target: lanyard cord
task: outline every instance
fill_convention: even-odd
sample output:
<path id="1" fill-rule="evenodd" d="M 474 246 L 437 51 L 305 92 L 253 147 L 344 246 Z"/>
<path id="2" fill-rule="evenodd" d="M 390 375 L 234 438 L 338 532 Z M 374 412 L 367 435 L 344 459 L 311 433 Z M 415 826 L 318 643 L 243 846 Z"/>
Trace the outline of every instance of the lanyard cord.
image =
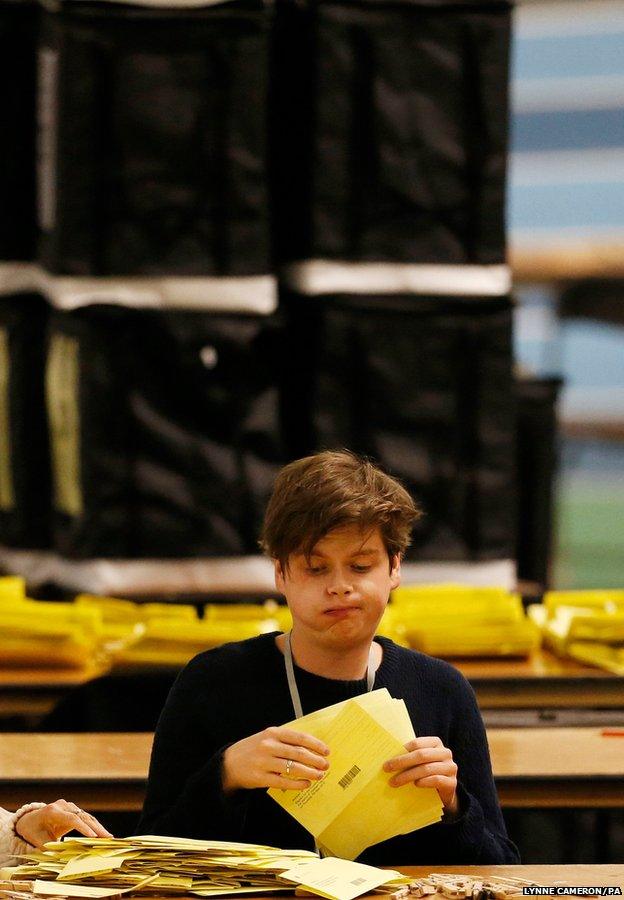
<path id="1" fill-rule="evenodd" d="M 291 643 L 291 632 L 287 632 L 284 649 L 284 656 L 288 685 L 292 703 L 296 718 L 301 718 L 303 714 L 301 702 L 294 671 Z M 373 645 L 371 644 L 369 655 L 367 670 L 367 691 L 370 692 L 373 688 L 375 677 L 375 671 L 373 655 Z"/>

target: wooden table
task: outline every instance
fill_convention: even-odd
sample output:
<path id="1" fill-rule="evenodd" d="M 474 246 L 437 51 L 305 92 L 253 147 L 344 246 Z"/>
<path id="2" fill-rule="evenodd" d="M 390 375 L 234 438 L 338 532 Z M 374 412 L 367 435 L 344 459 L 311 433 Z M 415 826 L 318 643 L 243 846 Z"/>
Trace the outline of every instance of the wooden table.
<path id="1" fill-rule="evenodd" d="M 537 650 L 527 659 L 455 659 L 449 661 L 468 678 L 474 689 L 486 719 L 488 711 L 521 710 L 531 711 L 540 710 L 544 719 L 557 710 L 604 710 L 607 717 L 612 713 L 624 722 L 624 678 L 571 660 L 561 659 L 545 650 Z M 102 674 L 102 670 L 93 668 L 87 670 L 65 669 L 0 669 L 0 717 L 17 716 L 34 719 L 49 712 L 60 698 L 70 690 Z M 580 721 L 571 724 L 584 724 Z"/>
<path id="2" fill-rule="evenodd" d="M 540 710 L 600 709 L 621 711 L 624 717 L 624 678 L 571 660 L 560 659 L 547 651 L 538 650 L 527 659 L 464 659 L 451 661 L 468 679 L 474 688 L 482 711 L 507 709 Z M 35 717 L 43 715 L 51 710 L 58 699 L 70 690 L 101 674 L 101 670 L 95 668 L 87 670 L 36 669 L 0 669 L 0 718 L 11 716 Z"/>
<path id="3" fill-rule="evenodd" d="M 34 799 L 50 801 L 62 796 L 88 808 L 101 811 L 136 811 L 142 806 L 153 735 L 146 733 L 126 734 L 0 734 L 0 805 L 11 808 Z M 502 805 L 506 807 L 624 807 L 624 729 L 621 736 L 604 737 L 599 728 L 497 729 L 488 733 L 494 772 Z"/>
<path id="4" fill-rule="evenodd" d="M 610 893 L 604 896 L 624 896 L 624 865 L 614 864 L 582 864 L 576 865 L 564 865 L 446 866 L 400 866 L 392 867 L 416 879 L 425 878 L 433 874 L 467 875 L 479 880 L 500 877 L 522 879 L 543 887 L 566 887 L 570 888 L 599 887 L 608 889 Z M 171 896 L 161 895 L 158 900 L 198 900 L 192 895 L 181 895 Z M 382 895 L 371 894 L 363 896 L 360 900 L 379 900 Z M 275 895 L 254 895 L 257 900 L 275 900 Z M 442 900 L 442 895 L 431 895 L 430 900 Z M 588 896 L 579 892 L 564 896 Z M 281 895 L 288 898 L 294 896 L 294 892 Z M 521 887 L 519 893 L 511 896 L 521 897 Z"/>
<path id="5" fill-rule="evenodd" d="M 624 865 L 521 865 L 517 866 L 487 866 L 397 867 L 403 872 L 417 878 L 422 878 L 434 872 L 465 874 L 477 877 L 506 876 L 533 881 L 542 886 L 568 885 L 573 886 L 602 886 L 621 889 L 624 895 Z M 435 900 L 435 896 L 430 900 Z"/>
<path id="6" fill-rule="evenodd" d="M 562 659 L 545 650 L 537 650 L 528 659 L 496 658 L 455 659 L 449 661 L 464 674 L 473 687 L 482 709 L 520 708 L 529 709 L 549 707 L 554 709 L 587 708 L 607 708 L 624 710 L 624 678 L 597 668 L 584 665 L 571 659 Z"/>
<path id="7" fill-rule="evenodd" d="M 59 700 L 70 690 L 81 685 L 103 673 L 101 668 L 93 666 L 85 669 L 62 669 L 0 668 L 0 719 L 15 716 L 25 718 L 38 718 L 50 712 Z"/>

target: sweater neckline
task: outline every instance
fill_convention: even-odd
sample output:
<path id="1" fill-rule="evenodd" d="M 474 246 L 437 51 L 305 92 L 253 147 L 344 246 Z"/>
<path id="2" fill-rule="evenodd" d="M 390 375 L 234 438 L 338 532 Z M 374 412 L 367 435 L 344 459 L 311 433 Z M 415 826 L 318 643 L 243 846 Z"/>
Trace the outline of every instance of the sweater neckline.
<path id="1" fill-rule="evenodd" d="M 389 676 L 397 669 L 399 647 L 391 640 L 376 634 L 373 640 L 382 646 L 382 657 L 381 662 L 375 673 L 374 689 L 380 684 L 384 684 Z M 350 680 L 328 678 L 309 671 L 297 665 L 293 659 L 295 671 L 301 678 L 311 683 L 348 687 L 366 685 L 366 675 L 362 679 Z M 276 631 L 269 635 L 274 653 L 277 660 L 284 664 L 284 656 L 274 640 L 281 632 Z"/>

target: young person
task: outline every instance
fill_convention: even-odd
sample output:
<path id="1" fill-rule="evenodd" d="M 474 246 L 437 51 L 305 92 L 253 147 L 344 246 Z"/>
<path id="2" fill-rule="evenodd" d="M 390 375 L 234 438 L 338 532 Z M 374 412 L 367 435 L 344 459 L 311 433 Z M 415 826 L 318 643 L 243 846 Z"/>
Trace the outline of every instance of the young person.
<path id="1" fill-rule="evenodd" d="M 19 856 L 41 846 L 47 841 L 56 840 L 70 831 L 74 830 L 87 837 L 111 837 L 110 833 L 91 815 L 74 804 L 61 799 L 51 804 L 37 803 L 26 804 L 13 813 L 0 807 L 0 866 L 19 862 Z"/>
<path id="2" fill-rule="evenodd" d="M 375 688 L 385 687 L 393 697 L 405 700 L 417 737 L 406 746 L 406 752 L 384 764 L 391 784 L 408 792 L 414 784 L 438 789 L 445 811 L 442 822 L 370 847 L 359 859 L 375 865 L 518 863 L 518 853 L 507 837 L 493 781 L 485 733 L 472 690 L 456 668 L 374 635 L 392 589 L 399 585 L 401 559 L 418 512 L 404 487 L 370 463 L 346 451 L 327 451 L 287 465 L 278 476 L 265 518 L 261 544 L 274 561 L 276 586 L 286 597 L 294 623 L 290 635 L 274 633 L 211 650 L 196 657 L 178 677 L 157 726 L 140 832 L 257 843 L 290 848 L 313 848 L 312 836 L 265 793 L 268 786 L 299 791 L 321 777 L 331 763 L 330 749 L 317 739 L 281 723 Z M 289 655 L 295 660 L 290 680 L 286 674 Z"/>

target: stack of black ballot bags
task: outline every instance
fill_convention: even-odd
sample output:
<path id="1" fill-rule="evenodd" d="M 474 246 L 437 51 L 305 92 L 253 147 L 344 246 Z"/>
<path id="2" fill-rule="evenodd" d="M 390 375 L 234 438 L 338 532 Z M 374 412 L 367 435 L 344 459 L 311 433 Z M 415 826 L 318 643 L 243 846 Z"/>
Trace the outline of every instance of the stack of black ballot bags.
<path id="1" fill-rule="evenodd" d="M 18 31 L 29 52 L 20 54 L 21 122 L 2 119 L 4 148 L 22 183 L 23 247 L 9 245 L 3 225 L 2 257 L 13 264 L 2 284 L 0 342 L 4 414 L 11 443 L 0 477 L 0 562 L 33 578 L 73 589 L 145 593 L 271 590 L 271 571 L 256 549 L 260 522 L 275 474 L 287 460 L 328 447 L 345 447 L 370 456 L 403 481 L 427 513 L 417 525 L 408 562 L 416 577 L 463 577 L 512 584 L 515 555 L 516 419 L 512 373 L 510 277 L 505 262 L 504 212 L 510 7 L 504 2 L 467 3 L 303 0 L 233 0 L 202 5 L 85 2 L 68 0 L 41 9 L 20 0 L 2 0 L 0 35 L 15 46 Z M 12 134 L 18 124 L 31 143 Z"/>
<path id="2" fill-rule="evenodd" d="M 507 3 L 369 2 L 278 5 L 276 60 L 292 77 L 276 80 L 277 116 L 284 126 L 276 146 L 275 191 L 282 231 L 278 229 L 281 283 L 292 339 L 285 422 L 291 456 L 321 447 L 346 446 L 372 457 L 403 480 L 427 514 L 417 524 L 405 574 L 433 579 L 472 576 L 500 583 L 512 577 L 515 551 L 514 477 L 515 419 L 512 383 L 510 276 L 505 263 L 504 201 L 507 136 L 507 82 L 510 11 Z"/>

